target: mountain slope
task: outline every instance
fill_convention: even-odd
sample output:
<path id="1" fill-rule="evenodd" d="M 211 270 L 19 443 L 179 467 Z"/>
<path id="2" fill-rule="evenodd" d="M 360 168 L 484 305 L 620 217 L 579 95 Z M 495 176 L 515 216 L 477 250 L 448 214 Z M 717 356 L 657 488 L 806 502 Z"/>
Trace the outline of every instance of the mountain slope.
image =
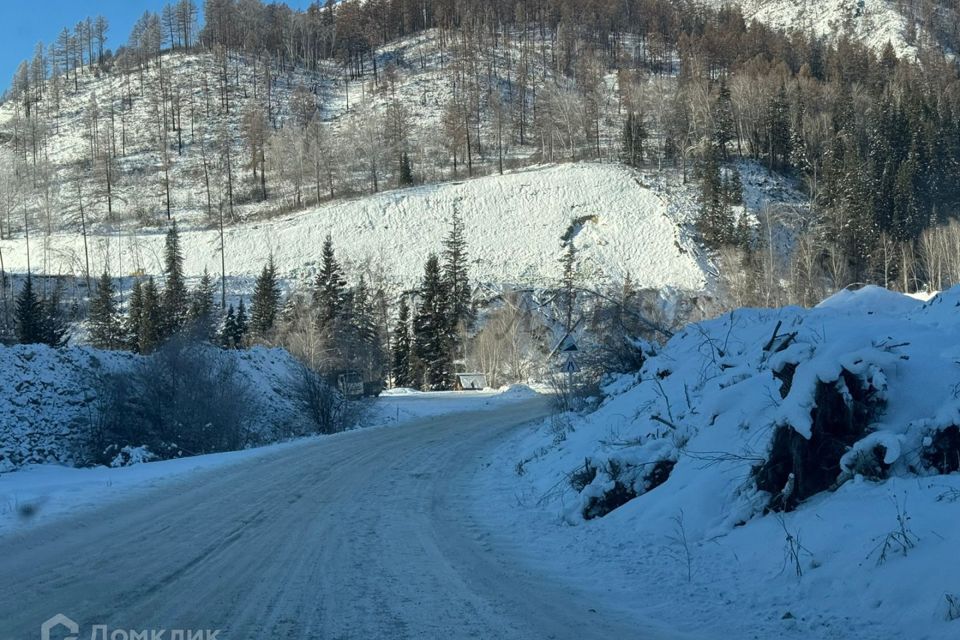
<path id="1" fill-rule="evenodd" d="M 747 20 L 756 20 L 777 29 L 787 31 L 798 30 L 831 40 L 844 33 L 848 34 L 879 52 L 890 42 L 899 57 L 914 57 L 917 52 L 917 37 L 930 37 L 921 33 L 911 33 L 909 18 L 898 8 L 897 3 L 886 0 L 703 0 L 707 6 L 739 5 Z"/>
<path id="2" fill-rule="evenodd" d="M 411 286 L 420 279 L 423 261 L 429 253 L 439 251 L 454 209 L 464 217 L 472 278 L 485 283 L 553 286 L 559 279 L 563 236 L 575 237 L 584 277 L 592 282 L 621 281 L 628 273 L 637 286 L 701 291 L 708 282 L 708 265 L 683 227 L 692 211 L 691 202 L 641 185 L 639 174 L 617 165 L 573 164 L 533 169 L 457 183 L 424 186 L 329 204 L 301 213 L 225 229 L 227 273 L 242 290 L 272 255 L 284 279 L 303 280 L 314 274 L 327 233 L 333 237 L 339 254 L 349 265 L 379 273 L 401 286 Z M 126 274 L 160 272 L 164 237 L 161 232 L 133 231 L 121 233 L 99 233 L 90 237 L 92 270 Z M 219 231 L 195 227 L 181 231 L 187 275 L 197 277 L 205 270 L 220 272 Z M 82 237 L 70 232 L 49 237 L 50 273 L 73 273 L 83 260 Z M 26 243 L 22 238 L 2 242 L 7 270 L 26 271 Z M 31 247 L 35 265 L 41 241 Z"/>

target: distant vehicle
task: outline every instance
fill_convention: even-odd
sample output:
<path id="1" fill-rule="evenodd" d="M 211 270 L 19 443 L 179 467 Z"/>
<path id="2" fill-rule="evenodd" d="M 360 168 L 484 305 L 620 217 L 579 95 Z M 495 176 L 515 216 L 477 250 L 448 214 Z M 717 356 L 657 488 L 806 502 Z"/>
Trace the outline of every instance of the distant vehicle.
<path id="1" fill-rule="evenodd" d="M 364 383 L 364 396 L 369 397 L 377 397 L 384 391 L 384 384 L 381 379 L 374 381 L 368 381 Z"/>
<path id="2" fill-rule="evenodd" d="M 337 375 L 337 388 L 349 399 L 356 399 L 365 396 L 365 388 L 363 376 L 358 371 L 347 371 Z"/>
<path id="3" fill-rule="evenodd" d="M 455 380 L 454 389 L 458 391 L 479 391 L 487 388 L 487 382 L 485 374 L 481 373 L 458 373 Z"/>

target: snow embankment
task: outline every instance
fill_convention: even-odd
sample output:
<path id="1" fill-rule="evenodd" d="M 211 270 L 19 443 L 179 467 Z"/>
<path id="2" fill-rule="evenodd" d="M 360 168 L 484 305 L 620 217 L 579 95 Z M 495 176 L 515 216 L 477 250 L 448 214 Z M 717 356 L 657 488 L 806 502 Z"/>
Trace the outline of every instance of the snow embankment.
<path id="1" fill-rule="evenodd" d="M 558 570 L 599 586 L 613 600 L 643 609 L 650 617 L 681 621 L 681 630 L 707 636 L 847 639 L 948 638 L 960 634 L 960 529 L 960 393 L 960 287 L 943 293 L 927 303 L 874 287 L 838 294 L 815 309 L 741 310 L 685 329 L 647 361 L 641 373 L 614 381 L 600 409 L 586 416 L 558 417 L 504 445 L 490 469 L 481 473 L 483 491 L 500 499 L 480 498 L 477 506 L 508 535 L 519 537 Z"/>
<path id="2" fill-rule="evenodd" d="M 571 164 L 515 172 L 456 183 L 424 186 L 347 201 L 334 202 L 308 211 L 263 222 L 230 227 L 225 230 L 226 270 L 229 276 L 248 280 L 258 274 L 272 254 L 282 277 L 301 281 L 315 275 L 326 235 L 332 235 L 339 257 L 352 267 L 378 272 L 406 287 L 419 281 L 427 254 L 440 251 L 455 209 L 463 216 L 473 280 L 497 284 L 555 285 L 561 274 L 562 237 L 575 237 L 582 273 L 589 282 L 621 281 L 628 273 L 636 286 L 701 291 L 707 283 L 706 263 L 698 257 L 697 247 L 676 218 L 675 207 L 666 195 L 640 185 L 636 173 L 617 165 Z M 90 236 L 91 270 L 97 273 L 108 267 L 115 274 L 120 264 L 124 274 L 161 274 L 164 236 L 160 231 L 94 235 Z M 206 269 L 215 274 L 220 273 L 219 236 L 217 230 L 180 229 L 187 276 L 198 277 Z M 49 274 L 80 273 L 83 263 L 83 243 L 80 235 L 59 233 L 49 238 Z M 0 242 L 7 271 L 26 272 L 27 254 L 23 238 Z M 36 240 L 32 255 L 34 270 L 39 263 L 40 242 Z"/>
<path id="3" fill-rule="evenodd" d="M 0 387 L 0 473 L 33 464 L 77 465 L 87 461 L 92 432 L 102 427 L 101 416 L 108 391 L 103 382 L 111 376 L 134 377 L 149 359 L 128 352 L 106 351 L 83 347 L 56 349 L 38 345 L 21 345 L 10 347 L 0 345 L 0 371 L 5 381 Z M 229 360 L 238 380 L 238 387 L 253 390 L 242 401 L 251 414 L 247 416 L 250 427 L 245 440 L 251 444 L 265 443 L 292 436 L 308 429 L 299 406 L 294 381 L 298 366 L 295 360 L 283 350 L 256 347 L 245 351 L 214 351 L 221 357 Z"/>

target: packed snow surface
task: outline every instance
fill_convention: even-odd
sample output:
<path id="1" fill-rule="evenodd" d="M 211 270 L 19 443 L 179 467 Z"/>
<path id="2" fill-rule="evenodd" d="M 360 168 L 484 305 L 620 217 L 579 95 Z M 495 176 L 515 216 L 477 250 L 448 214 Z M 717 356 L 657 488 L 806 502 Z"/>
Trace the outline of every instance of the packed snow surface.
<path id="1" fill-rule="evenodd" d="M 197 456 L 113 468 L 105 467 L 77 468 L 56 464 L 32 464 L 15 471 L 0 473 L 0 535 L 19 531 L 121 500 L 141 495 L 147 491 L 168 486 L 170 482 L 205 470 L 215 470 L 242 463 L 254 464 L 265 456 L 278 454 L 334 436 L 314 436 L 240 451 Z M 474 393 L 440 392 L 425 393 L 414 391 L 390 394 L 375 400 L 360 426 L 364 428 L 405 425 L 416 421 L 471 411 L 492 410 L 535 398 L 538 394 L 527 386 L 516 386 L 507 388 Z M 18 442 L 25 450 L 38 436 L 27 429 L 28 422 L 17 424 L 0 419 L 0 442 L 8 443 L 12 449 Z M 50 392 L 44 403 L 51 417 L 58 416 L 61 421 L 75 398 Z M 75 361 L 70 355 L 77 352 L 90 355 L 94 350 L 67 351 L 66 362 Z M 269 388 L 269 378 L 260 378 L 260 390 Z M 51 451 L 64 444 L 52 440 L 46 444 Z M 264 350 L 255 360 L 261 361 L 273 352 Z M 43 367 L 44 358 L 40 355 L 36 368 Z"/>
<path id="2" fill-rule="evenodd" d="M 509 440 L 478 478 L 476 509 L 501 535 L 527 547 L 546 565 L 585 584 L 601 585 L 612 603 L 630 603 L 655 619 L 676 621 L 680 630 L 707 637 L 887 640 L 944 640 L 960 636 L 959 584 L 960 566 L 960 480 L 958 451 L 936 452 L 960 421 L 960 287 L 943 293 L 926 303 L 876 287 L 839 293 L 814 309 L 741 310 L 685 329 L 648 360 L 640 373 L 613 380 L 606 388 L 608 396 L 594 413 L 556 417 Z M 754 471 L 769 458 L 776 429 L 792 430 L 801 446 L 810 441 L 818 397 L 827 411 L 829 389 L 849 407 L 867 397 L 869 425 L 837 463 L 831 485 L 783 513 L 765 509 L 795 487 L 795 476 L 776 494 L 758 489 Z M 585 519 L 597 499 L 615 493 L 619 482 L 637 495 L 603 516 Z M 659 465 L 673 468 L 658 486 L 650 473 Z"/>
<path id="3" fill-rule="evenodd" d="M 81 625 L 79 637 L 88 638 L 96 625 L 107 625 L 109 630 L 146 630 L 219 629 L 222 638 L 358 638 L 381 640 L 404 638 L 506 638 L 521 640 L 642 637 L 646 640 L 676 640 L 668 625 L 653 625 L 629 609 L 611 606 L 603 596 L 569 578 L 557 581 L 517 547 L 492 545 L 486 523 L 473 518 L 466 500 L 471 473 L 486 464 L 494 444 L 519 425 L 549 414 L 549 402 L 535 397 L 478 411 L 427 419 L 401 428 L 365 429 L 310 441 L 228 467 L 190 474 L 164 488 L 0 540 L 0 614 L 7 637 L 35 637 L 41 622 L 60 611 Z"/>
<path id="4" fill-rule="evenodd" d="M 554 284 L 561 274 L 562 237 L 575 238 L 582 274 L 592 282 L 622 280 L 628 273 L 637 286 L 698 291 L 706 287 L 707 269 L 686 229 L 678 207 L 665 193 L 641 185 L 638 174 L 621 166 L 584 163 L 545 167 L 455 183 L 424 186 L 324 205 L 306 212 L 225 229 L 226 269 L 229 276 L 249 279 L 259 273 L 272 253 L 281 277 L 304 280 L 316 272 L 325 236 L 332 236 L 339 257 L 352 266 L 383 274 L 389 279 L 408 286 L 418 282 L 428 253 L 440 251 L 455 209 L 463 216 L 472 278 L 483 283 L 530 285 Z M 161 274 L 164 236 L 162 231 L 93 234 L 90 239 L 91 269 L 96 273 L 108 267 L 113 274 Z M 217 229 L 182 229 L 181 240 L 187 276 L 198 277 L 206 269 L 217 275 L 220 271 L 220 243 Z M 83 263 L 83 240 L 77 233 L 61 233 L 49 237 L 49 274 L 80 273 Z M 21 238 L 0 242 L 7 271 L 27 272 L 26 242 Z M 32 238 L 32 264 L 36 270 L 42 241 Z"/>

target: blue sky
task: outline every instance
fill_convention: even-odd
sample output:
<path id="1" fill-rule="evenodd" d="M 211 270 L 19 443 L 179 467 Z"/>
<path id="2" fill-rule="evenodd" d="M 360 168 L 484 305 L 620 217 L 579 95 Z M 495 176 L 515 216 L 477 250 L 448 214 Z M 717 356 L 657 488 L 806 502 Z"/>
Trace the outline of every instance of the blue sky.
<path id="1" fill-rule="evenodd" d="M 142 13 L 147 10 L 158 12 L 168 0 L 0 0 L 0 87 L 7 87 L 19 63 L 25 59 L 32 57 L 36 43 L 42 41 L 48 46 L 64 26 L 72 27 L 87 16 L 104 15 L 110 23 L 107 45 L 111 50 L 126 42 L 133 24 Z M 286 0 L 286 4 L 296 8 L 305 9 L 313 0 Z M 202 9 L 203 0 L 196 0 L 196 4 Z"/>

